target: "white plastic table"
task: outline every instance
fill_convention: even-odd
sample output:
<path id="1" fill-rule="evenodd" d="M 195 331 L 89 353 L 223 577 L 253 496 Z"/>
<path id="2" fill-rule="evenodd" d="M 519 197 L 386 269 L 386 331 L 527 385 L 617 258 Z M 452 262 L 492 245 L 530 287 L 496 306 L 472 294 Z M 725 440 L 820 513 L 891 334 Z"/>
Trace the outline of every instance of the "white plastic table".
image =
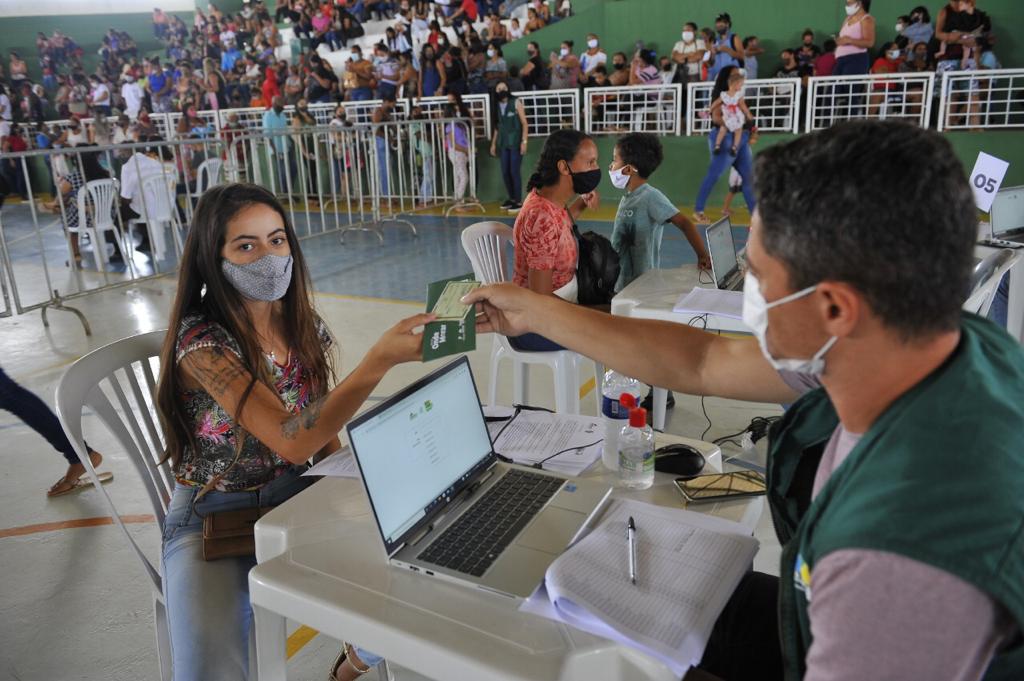
<path id="1" fill-rule="evenodd" d="M 261 681 L 283 681 L 286 677 L 286 617 L 309 626 L 332 638 L 349 641 L 386 657 L 390 662 L 433 679 L 472 679 L 476 681 L 600 681 L 646 679 L 653 681 L 679 681 L 662 663 L 638 651 L 543 618 L 519 612 L 520 601 L 454 585 L 386 565 L 382 543 L 359 479 L 324 479 L 263 517 L 255 526 L 257 565 L 249 574 L 250 596 L 255 615 L 258 674 Z M 764 497 L 689 507 L 741 522 L 753 532 L 764 506 Z M 679 508 L 683 500 L 671 484 L 673 475 L 657 473 L 654 487 L 643 491 L 616 488 L 612 497 L 636 499 Z M 690 443 L 706 454 L 708 472 L 721 469 L 721 451 L 714 445 L 669 435 L 658 437 L 658 446 L 672 442 Z M 581 477 L 614 482 L 614 475 L 606 473 L 599 461 Z"/>
<path id="2" fill-rule="evenodd" d="M 705 288 L 714 288 L 713 284 L 698 282 L 698 269 L 694 263 L 677 268 L 649 270 L 628 285 L 611 300 L 611 314 L 637 318 L 663 320 L 686 325 L 696 318 L 693 314 L 675 312 L 673 308 L 680 297 L 698 286 Z M 717 315 L 706 315 L 706 321 L 694 325 L 711 330 L 738 333 L 751 333 L 750 329 L 742 321 Z M 652 424 L 658 430 L 664 430 L 666 412 L 667 390 L 654 385 Z"/>

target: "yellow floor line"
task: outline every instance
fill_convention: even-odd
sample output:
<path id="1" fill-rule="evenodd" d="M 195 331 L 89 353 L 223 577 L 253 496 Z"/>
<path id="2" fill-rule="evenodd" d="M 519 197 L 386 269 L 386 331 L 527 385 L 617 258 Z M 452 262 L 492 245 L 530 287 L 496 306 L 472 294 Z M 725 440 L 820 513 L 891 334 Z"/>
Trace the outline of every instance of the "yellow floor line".
<path id="1" fill-rule="evenodd" d="M 300 625 L 287 639 L 286 646 L 286 658 L 290 659 L 314 638 L 318 635 L 318 631 L 304 625 Z"/>
<path id="2" fill-rule="evenodd" d="M 596 378 L 591 378 L 585 383 L 580 387 L 579 394 L 579 398 L 582 399 L 593 390 L 595 389 L 596 385 Z"/>

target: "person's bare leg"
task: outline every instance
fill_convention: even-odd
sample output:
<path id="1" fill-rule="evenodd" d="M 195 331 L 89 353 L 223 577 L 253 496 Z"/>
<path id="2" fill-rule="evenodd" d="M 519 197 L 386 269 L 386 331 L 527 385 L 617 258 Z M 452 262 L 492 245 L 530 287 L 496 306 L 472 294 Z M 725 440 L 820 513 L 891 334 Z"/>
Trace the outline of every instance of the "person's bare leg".
<path id="1" fill-rule="evenodd" d="M 75 463 L 69 465 L 65 475 L 54 484 L 47 492 L 47 496 L 54 496 L 67 491 L 73 488 L 81 477 L 86 473 L 83 463 Z M 103 458 L 100 453 L 90 449 L 89 451 L 90 459 L 94 469 L 98 468 Z"/>
<path id="2" fill-rule="evenodd" d="M 731 190 L 726 195 L 723 206 L 722 213 L 725 216 L 731 216 L 731 204 L 733 199 L 735 195 Z"/>
<path id="3" fill-rule="evenodd" d="M 726 127 L 724 125 L 719 125 L 715 143 L 714 148 L 714 152 L 718 153 L 725 138 L 727 131 Z"/>
<path id="4" fill-rule="evenodd" d="M 336 665 L 334 669 L 332 669 L 330 678 L 334 681 L 353 681 L 369 671 L 370 667 L 361 660 L 356 653 L 354 647 L 346 644 L 344 648 L 345 655 Z"/>

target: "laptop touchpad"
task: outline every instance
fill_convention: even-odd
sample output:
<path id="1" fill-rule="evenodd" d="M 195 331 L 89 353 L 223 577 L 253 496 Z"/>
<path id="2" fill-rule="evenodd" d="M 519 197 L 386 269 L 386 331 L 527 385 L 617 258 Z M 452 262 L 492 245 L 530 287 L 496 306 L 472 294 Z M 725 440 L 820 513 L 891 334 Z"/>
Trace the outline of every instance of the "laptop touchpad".
<path id="1" fill-rule="evenodd" d="M 565 549 L 569 542 L 586 519 L 586 514 L 550 506 L 535 518 L 525 531 L 514 543 L 554 555 L 558 555 Z"/>

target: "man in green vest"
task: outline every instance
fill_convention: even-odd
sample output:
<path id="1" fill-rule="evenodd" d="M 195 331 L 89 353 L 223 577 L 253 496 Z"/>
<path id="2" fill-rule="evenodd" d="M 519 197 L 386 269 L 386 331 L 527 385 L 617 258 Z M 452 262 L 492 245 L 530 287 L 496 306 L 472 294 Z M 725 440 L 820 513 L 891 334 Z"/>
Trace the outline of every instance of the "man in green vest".
<path id="1" fill-rule="evenodd" d="M 465 300 L 481 304 L 480 328 L 512 336 L 535 332 L 624 374 L 680 392 L 762 402 L 794 403 L 770 432 L 768 501 L 783 550 L 779 578 L 750 572 L 719 619 L 701 667 L 723 679 L 851 680 L 1021 680 L 1024 672 L 1024 350 L 995 324 L 960 310 L 969 288 L 977 214 L 964 170 L 944 136 L 901 123 L 864 121 L 842 124 L 760 152 L 757 163 L 757 209 L 751 220 L 743 317 L 757 339 L 730 339 L 673 323 L 615 317 L 507 285 L 478 289 Z"/>
<path id="2" fill-rule="evenodd" d="M 494 122 L 490 152 L 492 156 L 499 157 L 502 174 L 508 197 L 501 207 L 510 210 L 518 210 L 521 206 L 522 189 L 521 170 L 522 160 L 527 150 L 528 125 L 523 102 L 512 96 L 507 82 L 499 82 L 495 87 L 495 93 Z"/>

